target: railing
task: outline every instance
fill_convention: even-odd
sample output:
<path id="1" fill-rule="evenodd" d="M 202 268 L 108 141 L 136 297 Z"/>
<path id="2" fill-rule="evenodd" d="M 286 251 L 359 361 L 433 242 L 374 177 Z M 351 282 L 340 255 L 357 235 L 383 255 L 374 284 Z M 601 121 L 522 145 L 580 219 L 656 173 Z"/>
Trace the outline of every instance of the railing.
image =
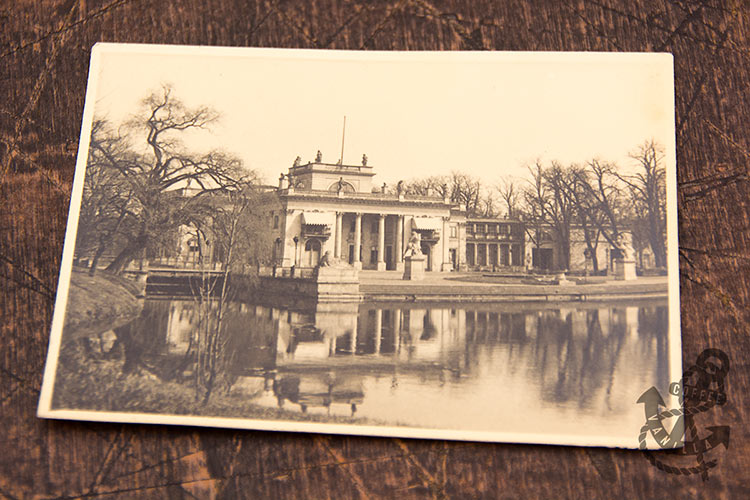
<path id="1" fill-rule="evenodd" d="M 268 277 L 303 279 L 311 279 L 316 277 L 318 271 L 314 268 L 287 268 L 268 266 L 261 266 L 258 270 L 259 276 Z"/>
<path id="2" fill-rule="evenodd" d="M 302 236 L 307 237 L 314 236 L 327 238 L 330 237 L 332 232 L 330 226 L 317 225 L 313 225 L 303 224 L 302 231 Z"/>

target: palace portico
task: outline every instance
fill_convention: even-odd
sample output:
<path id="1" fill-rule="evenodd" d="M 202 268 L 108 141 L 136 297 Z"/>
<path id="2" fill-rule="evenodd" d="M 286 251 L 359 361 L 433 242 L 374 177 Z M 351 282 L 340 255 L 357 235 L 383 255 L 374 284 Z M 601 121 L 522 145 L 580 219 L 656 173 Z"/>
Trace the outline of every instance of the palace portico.
<path id="1" fill-rule="evenodd" d="M 427 271 L 446 271 L 459 268 L 465 261 L 466 236 L 465 231 L 465 213 L 448 199 L 438 196 L 417 196 L 407 195 L 399 190 L 395 193 L 386 193 L 384 188 L 372 189 L 373 168 L 363 159 L 362 165 L 348 165 L 324 163 L 319 153 L 315 161 L 302 165 L 298 160 L 286 175 L 281 175 L 275 195 L 278 199 L 278 208 L 269 213 L 272 229 L 275 233 L 274 262 L 281 267 L 315 267 L 326 252 L 361 269 L 386 270 L 402 270 L 405 246 L 415 232 L 420 234 L 422 251 L 426 258 Z"/>

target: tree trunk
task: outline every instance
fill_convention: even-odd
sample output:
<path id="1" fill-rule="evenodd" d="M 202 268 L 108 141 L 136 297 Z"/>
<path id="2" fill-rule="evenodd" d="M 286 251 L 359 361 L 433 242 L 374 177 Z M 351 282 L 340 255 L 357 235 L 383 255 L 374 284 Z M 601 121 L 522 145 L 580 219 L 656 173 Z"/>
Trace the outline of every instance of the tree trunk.
<path id="1" fill-rule="evenodd" d="M 94 276 L 100 259 L 106 249 L 106 245 L 101 241 L 95 253 L 89 269 L 89 275 Z"/>
<path id="2" fill-rule="evenodd" d="M 120 274 L 133 259 L 136 254 L 146 248 L 148 240 L 147 236 L 143 233 L 142 233 L 132 240 L 126 245 L 109 265 L 106 269 L 109 272 Z"/>
<path id="3" fill-rule="evenodd" d="M 666 267 L 666 257 L 665 246 L 661 229 L 661 226 L 658 221 L 651 217 L 649 235 L 650 245 L 654 255 L 654 263 L 657 268 Z"/>

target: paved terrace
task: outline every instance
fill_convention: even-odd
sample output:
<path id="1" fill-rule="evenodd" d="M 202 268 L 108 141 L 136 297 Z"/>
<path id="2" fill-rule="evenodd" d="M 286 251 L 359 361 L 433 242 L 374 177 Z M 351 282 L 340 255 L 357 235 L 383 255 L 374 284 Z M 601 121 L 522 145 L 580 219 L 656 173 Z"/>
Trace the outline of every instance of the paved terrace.
<path id="1" fill-rule="evenodd" d="M 568 284 L 532 284 L 518 283 L 519 279 L 486 276 L 476 273 L 427 273 L 423 281 L 406 281 L 401 279 L 403 273 L 395 271 L 360 271 L 360 291 L 365 299 L 376 300 L 436 301 L 465 302 L 497 302 L 526 301 L 535 302 L 602 301 L 626 299 L 667 298 L 668 282 L 666 277 L 642 277 L 629 281 L 602 280 L 602 278 L 590 278 L 590 283 L 572 281 Z"/>

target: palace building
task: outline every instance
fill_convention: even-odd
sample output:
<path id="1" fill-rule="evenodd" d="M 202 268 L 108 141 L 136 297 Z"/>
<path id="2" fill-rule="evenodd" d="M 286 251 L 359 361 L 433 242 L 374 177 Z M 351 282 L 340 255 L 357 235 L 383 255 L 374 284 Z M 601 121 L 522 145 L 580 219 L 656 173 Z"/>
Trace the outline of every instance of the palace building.
<path id="1" fill-rule="evenodd" d="M 332 258 L 338 258 L 360 269 L 383 270 L 403 270 L 404 251 L 413 234 L 418 233 L 421 239 L 421 249 L 426 258 L 426 271 L 447 271 L 466 267 L 466 214 L 458 205 L 443 197 L 406 195 L 400 188 L 396 193 L 386 193 L 385 187 L 373 189 L 374 168 L 368 164 L 365 155 L 361 165 L 351 165 L 324 163 L 319 152 L 314 162 L 303 164 L 297 159 L 286 175 L 281 175 L 278 188 L 268 195 L 276 196 L 275 210 L 270 211 L 269 218 L 275 239 L 273 259 L 276 265 L 284 268 L 299 267 L 315 267 L 326 253 Z"/>

